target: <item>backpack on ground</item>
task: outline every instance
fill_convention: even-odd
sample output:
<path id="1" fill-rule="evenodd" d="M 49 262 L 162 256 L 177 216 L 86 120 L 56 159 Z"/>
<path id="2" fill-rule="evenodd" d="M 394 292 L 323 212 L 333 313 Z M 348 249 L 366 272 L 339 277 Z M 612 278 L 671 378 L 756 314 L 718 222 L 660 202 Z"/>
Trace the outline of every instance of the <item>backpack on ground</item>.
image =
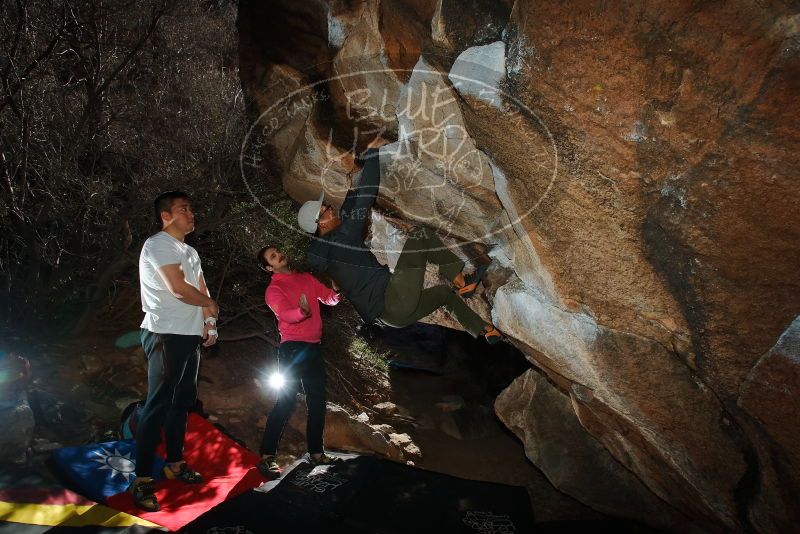
<path id="1" fill-rule="evenodd" d="M 120 439 L 135 439 L 138 421 L 144 405 L 144 401 L 135 401 L 126 406 L 122 413 L 119 431 Z"/>

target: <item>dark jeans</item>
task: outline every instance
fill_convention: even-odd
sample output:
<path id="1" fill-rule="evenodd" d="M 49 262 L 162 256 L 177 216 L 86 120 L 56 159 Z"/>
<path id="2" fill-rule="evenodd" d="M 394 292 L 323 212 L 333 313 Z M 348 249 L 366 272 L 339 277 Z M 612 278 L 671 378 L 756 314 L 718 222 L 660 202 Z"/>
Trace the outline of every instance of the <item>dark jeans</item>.
<path id="1" fill-rule="evenodd" d="M 136 435 L 136 475 L 142 477 L 152 477 L 155 452 L 163 427 L 166 447 L 166 462 L 177 462 L 183 460 L 183 446 L 189 410 L 197 400 L 197 379 L 200 356 L 200 336 L 169 334 L 157 334 L 142 328 L 141 339 L 148 363 L 148 392 L 146 401 L 139 418 Z"/>
<path id="2" fill-rule="evenodd" d="M 323 452 L 323 436 L 326 408 L 326 371 L 319 343 L 288 341 L 280 345 L 278 356 L 281 371 L 286 381 L 284 385 L 278 392 L 278 398 L 268 418 L 260 449 L 262 455 L 275 455 L 279 441 L 294 408 L 296 395 L 301 385 L 305 393 L 308 416 L 306 433 L 308 452 L 314 454 Z"/>

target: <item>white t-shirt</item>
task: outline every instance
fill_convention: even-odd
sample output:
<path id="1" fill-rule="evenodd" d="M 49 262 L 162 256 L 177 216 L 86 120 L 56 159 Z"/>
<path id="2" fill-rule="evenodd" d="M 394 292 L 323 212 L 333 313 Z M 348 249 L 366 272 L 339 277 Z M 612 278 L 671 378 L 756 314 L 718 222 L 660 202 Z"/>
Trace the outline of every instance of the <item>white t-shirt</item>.
<path id="1" fill-rule="evenodd" d="M 141 327 L 155 333 L 194 335 L 202 335 L 204 321 L 202 307 L 184 303 L 171 294 L 158 270 L 162 265 L 179 264 L 184 274 L 186 282 L 199 289 L 199 282 L 202 271 L 199 255 L 195 249 L 162 231 L 145 240 L 139 259 L 139 271 L 142 308 L 145 314 Z"/>

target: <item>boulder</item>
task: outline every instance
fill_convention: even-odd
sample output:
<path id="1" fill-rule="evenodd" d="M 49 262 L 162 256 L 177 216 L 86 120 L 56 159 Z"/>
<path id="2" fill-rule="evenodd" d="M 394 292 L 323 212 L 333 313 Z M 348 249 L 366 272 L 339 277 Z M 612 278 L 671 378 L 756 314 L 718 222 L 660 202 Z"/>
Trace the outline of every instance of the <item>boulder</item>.
<path id="1" fill-rule="evenodd" d="M 712 530 L 783 530 L 796 524 L 798 446 L 793 433 L 798 376 L 791 324 L 800 313 L 800 241 L 796 213 L 800 198 L 795 178 L 800 172 L 800 46 L 800 12 L 795 4 L 747 0 L 686 4 L 657 0 L 643 4 L 584 3 L 385 0 L 373 3 L 316 2 L 302 8 L 281 0 L 270 16 L 286 13 L 305 33 L 269 48 L 278 37 L 257 35 L 259 13 L 246 6 L 240 37 L 248 61 L 242 63 L 245 94 L 263 112 L 257 75 L 279 64 L 301 71 L 300 57 L 317 79 L 335 78 L 334 63 L 349 75 L 381 65 L 388 71 L 358 75 L 356 84 L 334 87 L 331 100 L 308 115 L 283 164 L 271 169 L 297 201 L 315 198 L 322 188 L 338 203 L 349 185 L 339 161 L 352 127 L 386 127 L 398 140 L 381 150 L 382 182 L 377 207 L 393 218 L 434 229 L 468 261 L 487 254 L 494 259 L 496 279 L 469 304 L 493 321 L 544 375 L 569 395 L 573 419 L 600 446 L 587 448 L 639 480 L 641 499 L 661 499 L 680 515 L 654 514 L 652 523 L 688 518 Z M 391 224 L 373 230 L 371 245 L 388 262 L 403 233 Z M 593 479 L 574 471 L 567 490 L 594 502 Z M 595 501 L 607 512 L 629 516 L 630 508 L 611 500 Z M 534 433 L 536 420 L 516 419 L 519 434 Z M 366 86 L 371 94 L 359 103 L 346 94 Z M 426 319 L 456 328 L 443 311 Z M 371 107 L 389 113 L 370 119 Z M 517 407 L 503 411 L 508 421 Z"/>
<path id="2" fill-rule="evenodd" d="M 460 95 L 478 100 L 502 110 L 502 93 L 501 84 L 505 78 L 505 44 L 501 40 L 486 45 L 469 48 L 459 55 L 449 72 L 448 79 Z"/>
<path id="3" fill-rule="evenodd" d="M 16 399 L 8 399 L 0 402 L 0 428 L 7 430 L 0 434 L 0 462 L 20 464 L 25 462 L 27 458 L 27 449 L 33 437 L 35 423 L 33 411 L 30 406 L 24 393 L 20 393 Z"/>
<path id="4" fill-rule="evenodd" d="M 389 401 L 377 404 L 373 407 L 377 412 L 383 415 L 393 415 L 397 413 L 398 409 L 397 405 Z"/>
<path id="5" fill-rule="evenodd" d="M 666 528 L 673 528 L 684 520 L 677 511 L 653 495 L 634 474 L 617 461 L 581 424 L 568 396 L 552 385 L 539 373 L 529 370 L 513 382 L 496 400 L 495 409 L 502 422 L 516 434 L 524 444 L 526 455 L 547 477 L 555 487 L 598 510 Z"/>
<path id="6" fill-rule="evenodd" d="M 406 434 L 399 434 L 389 425 L 372 425 L 366 413 L 362 413 L 356 416 L 351 415 L 347 410 L 333 403 L 328 402 L 327 406 L 324 439 L 325 446 L 334 449 L 357 452 L 373 453 L 393 460 L 402 461 L 421 457 L 419 450 L 413 443 Z M 299 394 L 297 404 L 289 422 L 289 427 L 305 436 L 307 412 L 304 397 Z"/>
<path id="7" fill-rule="evenodd" d="M 448 51 L 459 52 L 469 46 L 497 40 L 506 25 L 510 9 L 510 2 L 504 1 L 480 0 L 436 0 L 435 9 L 431 17 L 430 26 L 430 35 L 433 42 Z"/>
<path id="8" fill-rule="evenodd" d="M 752 477 L 758 477 L 759 492 L 755 497 L 755 503 L 750 513 L 751 520 L 762 532 L 780 532 L 794 529 L 800 520 L 800 510 L 795 499 L 800 492 L 800 466 L 795 459 L 796 451 L 800 450 L 800 394 L 800 316 L 793 321 L 771 349 L 761 358 L 748 375 L 742 386 L 737 405 L 747 414 L 746 429 L 753 445 L 751 461 L 753 466 Z M 752 491 L 756 490 L 756 481 L 752 480 Z"/>

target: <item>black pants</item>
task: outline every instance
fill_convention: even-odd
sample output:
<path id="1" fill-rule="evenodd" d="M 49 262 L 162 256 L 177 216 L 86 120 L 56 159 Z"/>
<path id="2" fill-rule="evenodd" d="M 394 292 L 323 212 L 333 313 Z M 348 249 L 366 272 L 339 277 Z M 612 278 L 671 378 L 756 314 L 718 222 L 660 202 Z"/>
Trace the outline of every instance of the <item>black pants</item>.
<path id="1" fill-rule="evenodd" d="M 146 401 L 138 422 L 136 437 L 136 475 L 142 477 L 152 477 L 155 452 L 163 427 L 165 440 L 167 462 L 177 462 L 183 460 L 183 446 L 189 410 L 197 400 L 197 379 L 200 356 L 199 344 L 201 340 L 200 336 L 169 334 L 157 334 L 142 328 L 141 339 L 148 363 L 148 392 Z"/>
<path id="2" fill-rule="evenodd" d="M 309 454 L 323 453 L 323 436 L 326 407 L 326 374 L 324 362 L 322 357 L 320 344 L 295 341 L 291 341 L 280 344 L 278 355 L 281 372 L 287 381 L 279 391 L 276 403 L 269 415 L 259 453 L 272 455 L 276 454 L 279 441 L 294 408 L 296 395 L 301 385 L 305 393 L 308 416 L 306 434 Z"/>

